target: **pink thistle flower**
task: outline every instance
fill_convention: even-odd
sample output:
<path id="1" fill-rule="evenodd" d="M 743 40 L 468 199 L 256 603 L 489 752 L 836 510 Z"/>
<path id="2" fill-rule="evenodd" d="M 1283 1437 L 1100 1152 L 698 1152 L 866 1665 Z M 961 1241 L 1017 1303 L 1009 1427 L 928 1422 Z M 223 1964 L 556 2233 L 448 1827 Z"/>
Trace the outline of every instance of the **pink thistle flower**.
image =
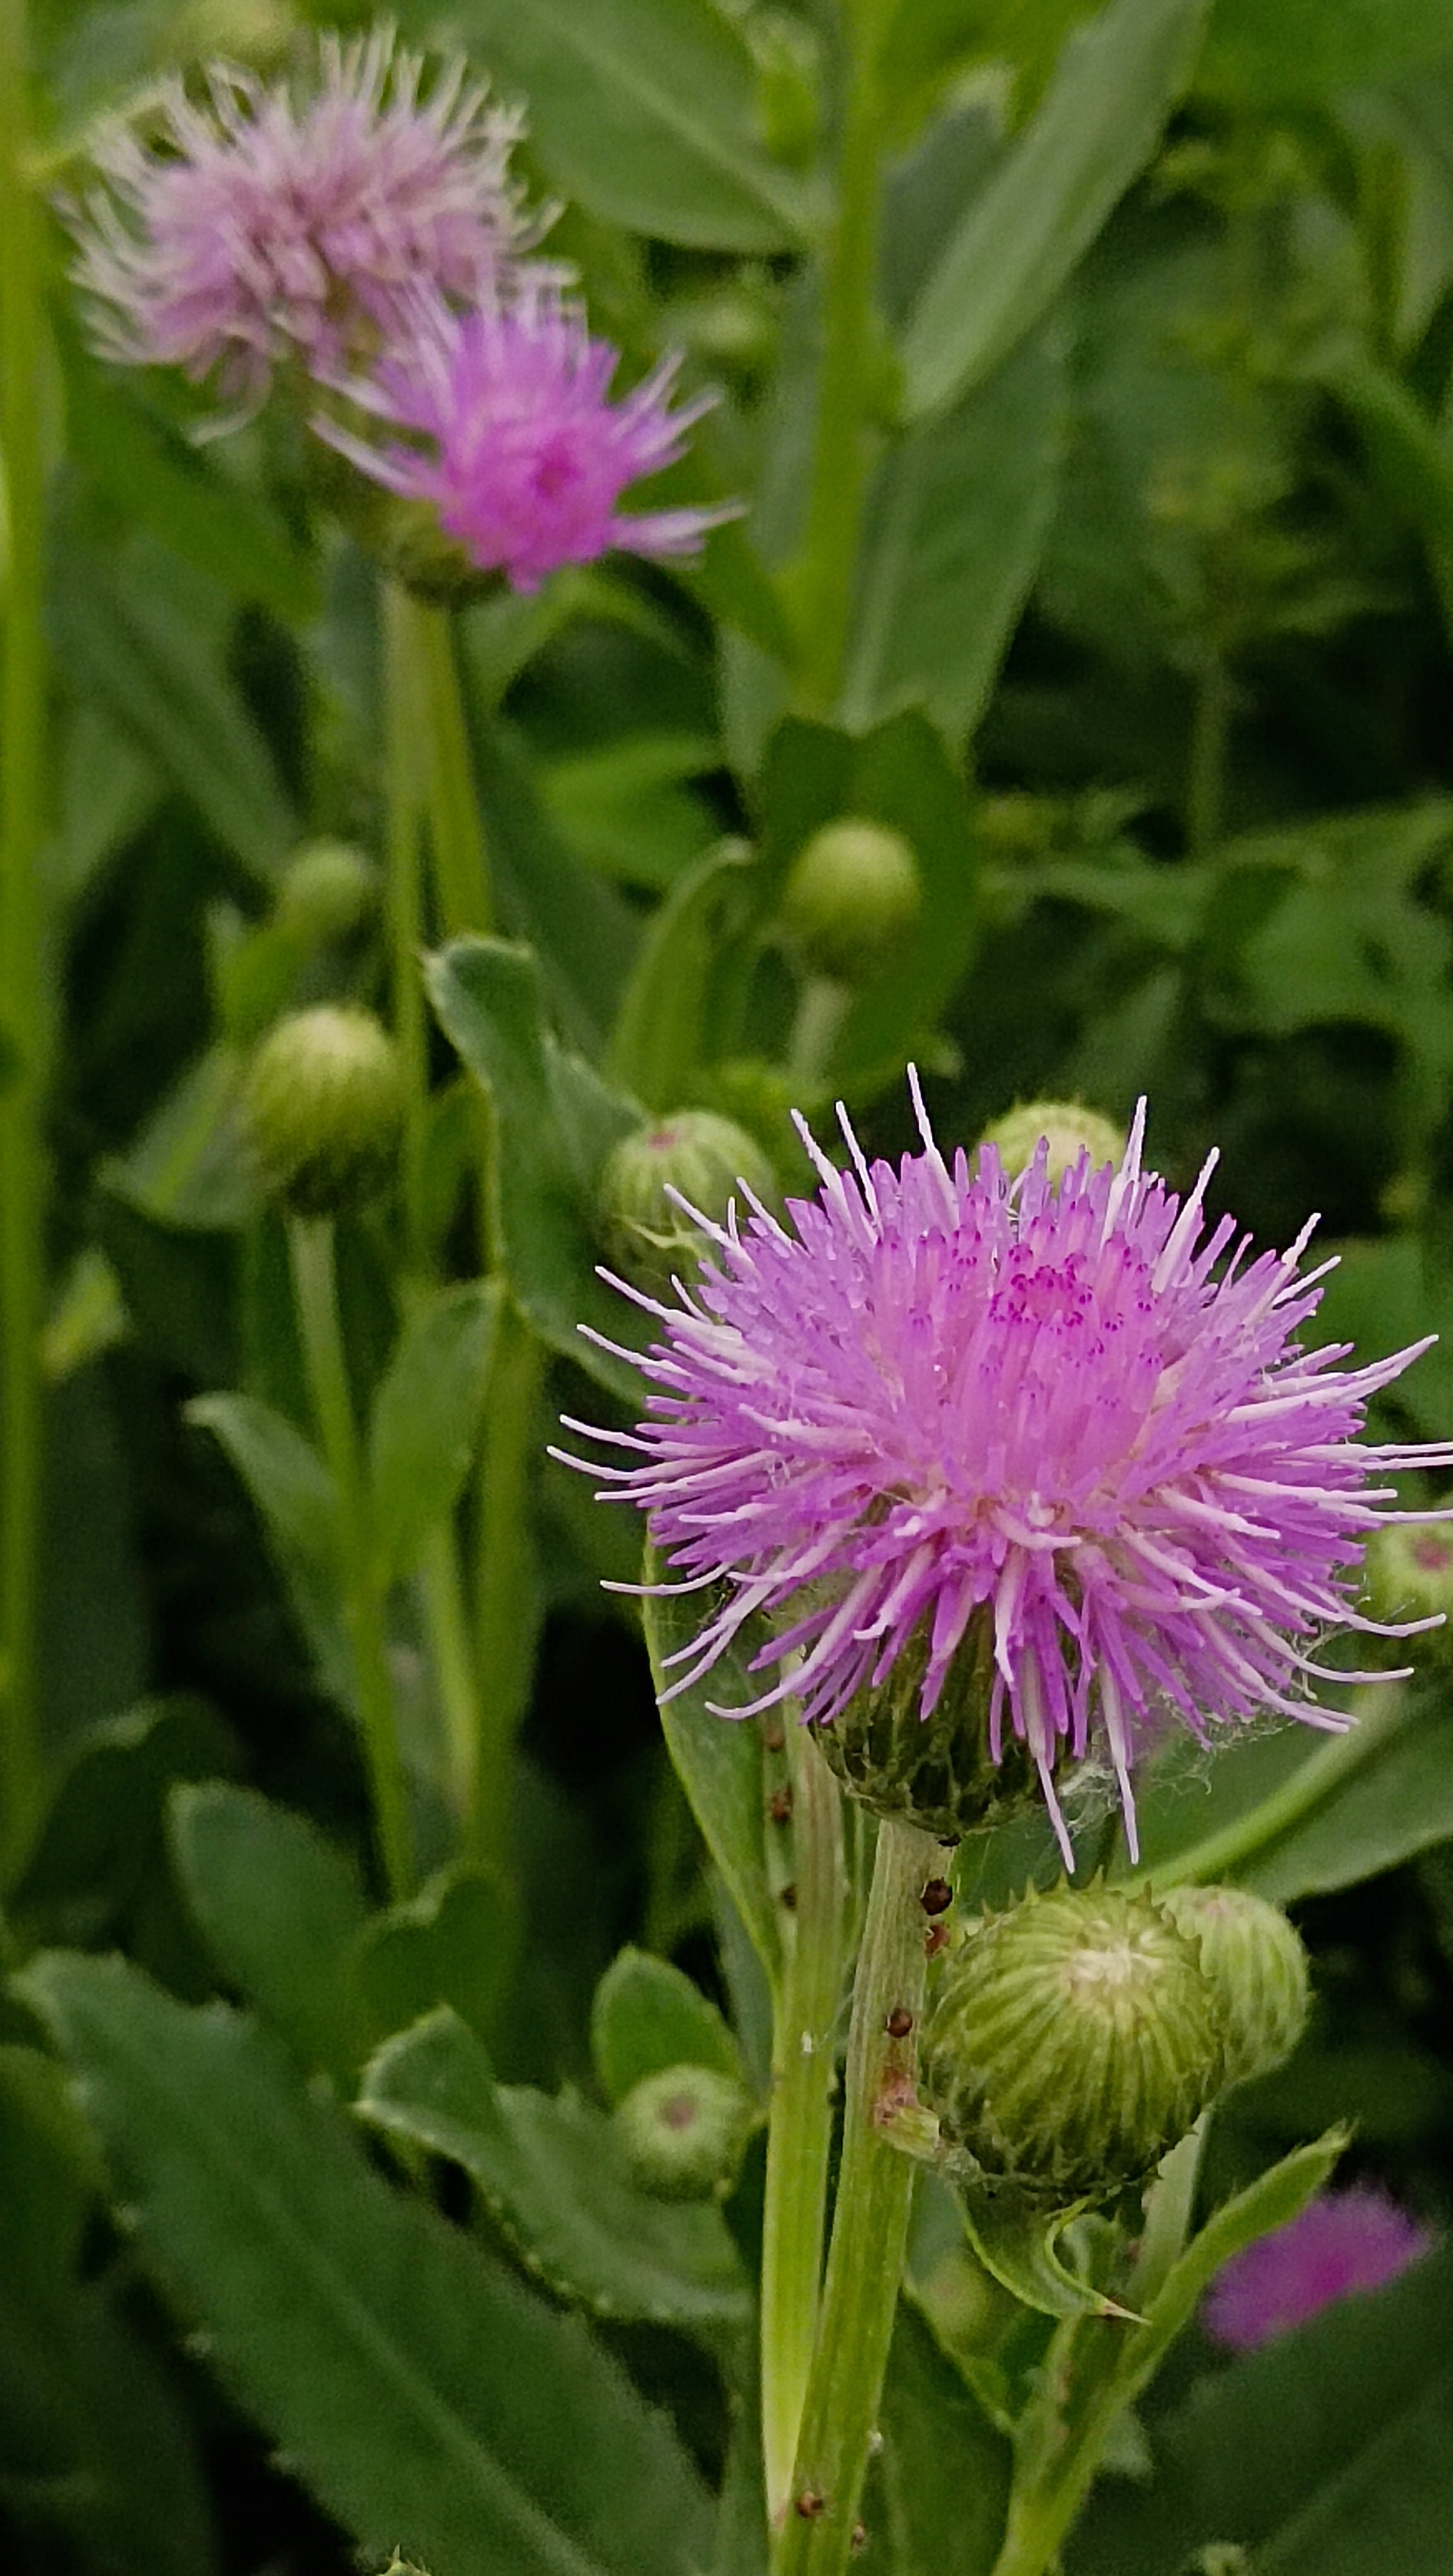
<path id="1" fill-rule="evenodd" d="M 1010 1182 L 992 1146 L 944 1160 L 910 1072 L 923 1152 L 869 1167 L 840 1108 L 854 1171 L 839 1174 L 797 1121 L 822 1183 L 815 1200 L 790 1203 L 791 1232 L 747 1191 L 751 1221 L 701 1225 L 712 1256 L 672 1307 L 613 1280 L 664 1328 L 640 1366 L 652 1383 L 648 1418 L 634 1434 L 595 1433 L 632 1453 L 633 1464 L 603 1469 L 611 1495 L 637 1503 L 684 1589 L 718 1592 L 668 1697 L 697 1686 L 752 1621 L 771 1623 L 749 1666 L 772 1678 L 739 1717 L 794 1698 L 804 1721 L 827 1728 L 913 1646 L 924 1662 L 918 1709 L 927 1719 L 954 1671 L 971 1676 L 981 1638 L 993 1652 L 987 1752 L 998 1764 L 1008 1728 L 1028 1749 L 1072 1867 L 1052 1778 L 1059 1758 L 1103 1751 L 1117 1775 L 1133 1854 L 1132 1765 L 1176 1717 L 1204 1741 L 1213 1726 L 1273 1712 L 1337 1731 L 1350 1721 L 1311 1703 L 1307 1684 L 1390 1677 L 1323 1671 L 1306 1646 L 1333 1626 L 1404 1636 L 1357 1611 L 1353 1574 L 1366 1536 L 1397 1497 L 1367 1473 L 1453 1463 L 1453 1446 L 1360 1446 L 1365 1406 L 1427 1343 L 1353 1372 L 1334 1369 L 1347 1346 L 1299 1347 L 1331 1263 L 1298 1276 L 1314 1219 L 1287 1252 L 1249 1258 L 1229 1216 L 1206 1232 L 1202 1205 L 1214 1154 L 1184 1205 L 1141 1165 L 1143 1101 L 1119 1168 L 1081 1158 L 1052 1185 L 1043 1141 L 1029 1170 Z"/>
<path id="2" fill-rule="evenodd" d="M 591 336 L 583 312 L 563 292 L 556 272 L 524 269 L 462 317 L 436 297 L 418 299 L 409 337 L 382 357 L 370 378 L 341 386 L 360 407 L 408 436 L 381 451 L 320 418 L 317 429 L 365 472 L 399 496 L 433 505 L 444 528 L 482 572 L 502 571 L 516 591 L 533 591 L 553 569 L 593 561 L 613 547 L 652 557 L 692 553 L 710 527 L 737 514 L 735 505 L 622 513 L 615 507 L 626 487 L 679 459 L 687 432 L 716 399 L 709 392 L 671 409 L 679 358 L 667 357 L 632 392 L 612 403 L 608 393 L 619 359 L 611 344 Z"/>
<path id="3" fill-rule="evenodd" d="M 523 125 L 519 114 L 491 107 L 457 62 L 424 94 L 422 58 L 396 49 L 392 30 L 380 28 L 345 45 L 331 34 L 320 39 L 320 80 L 306 99 L 229 64 L 209 68 L 204 103 L 194 103 L 178 80 L 167 85 L 158 134 L 146 142 L 131 123 L 117 124 L 95 156 L 105 186 L 65 211 L 80 244 L 74 277 L 91 301 L 94 333 L 102 353 L 122 363 L 176 365 L 196 382 L 213 376 L 224 399 L 250 412 L 265 398 L 274 369 L 292 358 L 317 378 L 360 362 L 400 320 L 422 277 L 448 297 L 472 298 L 529 238 L 507 161 Z"/>
<path id="4" fill-rule="evenodd" d="M 1236 2351 L 1252 2350 L 1282 2334 L 1351 2293 L 1376 2289 L 1394 2279 L 1433 2247 L 1433 2232 L 1411 2218 L 1378 2186 L 1364 2185 L 1319 2194 L 1291 2221 L 1232 2257 L 1217 2277 L 1203 2305 L 1202 2320 L 1214 2340 Z"/>

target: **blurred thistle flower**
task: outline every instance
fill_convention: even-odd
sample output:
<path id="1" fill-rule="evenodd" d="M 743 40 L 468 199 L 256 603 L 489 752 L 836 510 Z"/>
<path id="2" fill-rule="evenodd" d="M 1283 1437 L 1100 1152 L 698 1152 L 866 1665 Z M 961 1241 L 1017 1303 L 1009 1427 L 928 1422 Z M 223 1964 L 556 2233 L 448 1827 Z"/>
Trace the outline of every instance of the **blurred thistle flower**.
<path id="1" fill-rule="evenodd" d="M 1251 2350 L 1282 2334 L 1351 2293 L 1375 2289 L 1392 2280 L 1432 2248 L 1434 2233 L 1410 2217 L 1380 2186 L 1362 2185 L 1319 2194 L 1293 2220 L 1234 2255 L 1217 2277 L 1202 2307 L 1202 2321 L 1214 2340 L 1236 2351 Z"/>
<path id="2" fill-rule="evenodd" d="M 855 1172 L 839 1173 L 797 1121 L 822 1183 L 815 1201 L 789 1202 L 790 1232 L 746 1189 L 750 1222 L 700 1223 L 714 1254 L 674 1307 L 616 1281 L 665 1331 L 639 1365 L 654 1386 L 638 1432 L 594 1434 L 634 1454 L 634 1464 L 602 1470 L 614 1495 L 640 1505 L 683 1590 L 716 1594 L 668 1696 L 694 1688 L 760 1616 L 772 1625 L 750 1661 L 770 1682 L 736 1717 L 795 1699 L 805 1720 L 827 1729 L 898 1670 L 911 1676 L 921 1719 L 956 1702 L 996 1765 L 1012 1732 L 1032 1762 L 1072 1866 L 1053 1776 L 1061 1756 L 1104 1752 L 1117 1776 L 1133 1852 L 1132 1765 L 1177 1717 L 1203 1742 L 1217 1724 L 1273 1712 L 1337 1731 L 1350 1721 L 1311 1702 L 1308 1683 L 1375 1677 L 1323 1670 L 1305 1648 L 1329 1627 L 1400 1636 L 1355 1608 L 1355 1572 L 1365 1538 L 1397 1497 L 1366 1482 L 1372 1472 L 1453 1463 L 1453 1446 L 1358 1445 L 1365 1405 L 1427 1345 L 1339 1374 L 1344 1345 L 1303 1352 L 1295 1337 L 1317 1308 L 1326 1269 L 1297 1276 L 1314 1219 L 1285 1254 L 1252 1258 L 1229 1216 L 1205 1232 L 1203 1202 L 1214 1154 L 1184 1204 L 1141 1166 L 1143 1101 L 1119 1166 L 1081 1158 L 1052 1185 L 1045 1150 L 1012 1182 L 992 1145 L 945 1162 L 910 1072 L 923 1152 L 870 1168 L 839 1108 Z"/>
<path id="3" fill-rule="evenodd" d="M 608 390 L 619 360 L 611 344 L 591 336 L 583 311 L 563 290 L 559 273 L 540 264 L 484 290 L 476 309 L 460 316 L 437 294 L 419 293 L 408 324 L 366 376 L 337 385 L 364 411 L 404 437 L 382 449 L 322 418 L 317 430 L 364 472 L 400 497 L 433 505 L 443 527 L 480 571 L 503 573 L 516 591 L 533 591 L 555 568 L 592 562 L 613 547 L 652 557 L 693 553 L 709 528 L 737 514 L 736 505 L 623 513 L 615 507 L 626 487 L 678 460 L 686 433 L 716 399 L 709 392 L 671 409 L 678 358 L 666 357 L 632 392 L 612 403 Z"/>
<path id="4" fill-rule="evenodd" d="M 149 139 L 125 120 L 111 129 L 94 157 L 104 185 L 61 208 L 80 245 L 73 276 L 91 303 L 93 333 L 101 353 L 120 363 L 174 365 L 195 381 L 212 378 L 222 399 L 246 415 L 265 399 L 275 369 L 293 359 L 316 378 L 362 363 L 400 326 L 403 307 L 426 278 L 442 296 L 472 299 L 531 238 L 507 163 L 523 124 L 518 112 L 492 107 L 457 60 L 426 90 L 422 57 L 397 49 L 392 29 L 383 26 L 343 44 L 331 33 L 319 39 L 319 76 L 307 94 L 225 62 L 208 67 L 200 102 L 176 79 L 165 88 L 158 130 Z"/>

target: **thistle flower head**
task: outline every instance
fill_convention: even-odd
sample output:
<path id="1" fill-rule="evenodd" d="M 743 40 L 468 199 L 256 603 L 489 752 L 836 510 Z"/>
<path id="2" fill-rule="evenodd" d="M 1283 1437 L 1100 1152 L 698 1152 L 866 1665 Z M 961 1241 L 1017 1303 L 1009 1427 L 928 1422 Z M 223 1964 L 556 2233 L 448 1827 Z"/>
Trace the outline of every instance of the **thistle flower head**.
<path id="1" fill-rule="evenodd" d="M 509 153 L 522 128 L 518 114 L 492 107 L 458 62 L 427 86 L 422 57 L 398 50 L 388 27 L 344 43 L 332 34 L 320 39 L 319 77 L 307 95 L 224 62 L 209 67 L 198 100 L 177 80 L 168 86 L 154 132 L 119 122 L 95 155 L 103 186 L 64 210 L 80 245 L 74 276 L 90 301 L 98 346 L 120 363 L 176 365 L 195 381 L 211 378 L 225 402 L 250 411 L 265 397 L 275 368 L 292 358 L 319 379 L 359 363 L 394 330 L 422 275 L 445 297 L 472 298 L 527 239 L 519 192 L 508 177 Z"/>
<path id="2" fill-rule="evenodd" d="M 743 1635 L 764 1686 L 735 1716 L 795 1698 L 804 1720 L 828 1728 L 908 1659 L 923 1719 L 970 1676 L 991 1762 L 1018 1738 L 1037 1771 L 1066 1850 L 1053 1776 L 1062 1757 L 1108 1756 L 1135 1846 L 1131 1773 L 1137 1757 L 1177 1719 L 1203 1741 L 1216 1726 L 1273 1712 L 1332 1728 L 1347 1721 L 1311 1702 L 1308 1683 L 1328 1678 L 1309 1649 L 1329 1627 L 1383 1630 L 1355 1608 L 1355 1570 L 1366 1535 L 1396 1496 L 1368 1473 L 1451 1461 L 1453 1450 L 1358 1444 L 1365 1407 L 1423 1345 L 1354 1371 L 1335 1368 L 1346 1347 L 1303 1350 L 1297 1337 L 1319 1303 L 1321 1270 L 1299 1275 L 1310 1225 L 1286 1253 L 1252 1256 L 1228 1216 L 1208 1229 L 1202 1207 L 1214 1156 L 1184 1204 L 1141 1165 L 1143 1102 L 1119 1166 L 1078 1160 L 1052 1185 L 1043 1148 L 1013 1182 L 991 1146 L 945 1161 L 911 1076 L 923 1152 L 870 1168 L 840 1110 L 854 1169 L 840 1174 L 801 1126 L 822 1186 L 781 1224 L 756 1200 L 746 1226 L 703 1224 L 713 1255 L 674 1306 L 626 1289 L 663 1327 L 641 1366 L 651 1383 L 648 1420 L 622 1442 L 632 1463 L 605 1470 L 609 1490 L 641 1506 L 682 1588 L 708 1594 L 704 1621 L 670 1689 L 694 1688 Z"/>
<path id="3" fill-rule="evenodd" d="M 608 398 L 619 355 L 609 343 L 591 336 L 584 315 L 553 270 L 522 268 L 461 315 L 432 292 L 415 296 L 408 333 L 395 339 L 371 373 L 341 388 L 394 437 L 381 447 L 320 420 L 317 428 L 361 469 L 396 494 L 434 506 L 443 527 L 480 571 L 503 573 L 517 591 L 532 591 L 555 568 L 592 562 L 613 547 L 650 557 L 696 552 L 705 531 L 736 510 L 680 507 L 631 514 L 616 507 L 627 487 L 675 462 L 684 451 L 685 434 L 714 400 L 708 393 L 672 409 L 671 396 L 679 361 L 670 356 L 620 401 Z"/>
<path id="4" fill-rule="evenodd" d="M 1383 2287 L 1431 2249 L 1434 2237 L 1377 2185 L 1361 2185 L 1317 2195 L 1293 2220 L 1239 2252 L 1223 2267 L 1202 2308 L 1203 2323 L 1215 2341 L 1235 2350 L 1251 2350 L 1287 2331 L 1351 2293 Z"/>

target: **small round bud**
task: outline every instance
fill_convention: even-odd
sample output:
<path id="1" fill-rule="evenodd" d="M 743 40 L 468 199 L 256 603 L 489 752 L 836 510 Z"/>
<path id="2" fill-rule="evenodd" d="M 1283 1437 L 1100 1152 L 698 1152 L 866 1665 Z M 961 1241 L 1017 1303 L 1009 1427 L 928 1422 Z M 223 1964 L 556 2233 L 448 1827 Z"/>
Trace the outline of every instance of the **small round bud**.
<path id="1" fill-rule="evenodd" d="M 1309 2004 L 1308 1958 L 1298 1933 L 1279 1909 L 1241 1888 L 1185 1885 L 1169 1890 L 1159 1901 L 1181 1931 L 1198 1942 L 1202 1970 L 1216 1995 L 1226 2046 L 1226 2085 L 1234 2085 L 1271 2070 L 1289 2055 L 1305 2027 Z"/>
<path id="2" fill-rule="evenodd" d="M 959 2151 L 979 2184 L 1043 2213 L 1106 2201 L 1149 2174 L 1213 2099 L 1224 2081 L 1224 2047 L 1215 1995 L 1201 1968 L 1197 1946 L 1147 1892 L 1060 1887 L 972 1925 L 946 1965 L 924 2040 L 921 2089 L 950 2147 Z"/>
<path id="3" fill-rule="evenodd" d="M 843 1786 L 879 1817 L 906 1821 L 948 1843 L 1039 1802 L 1040 1788 L 1036 1768 L 1021 1743 L 1010 1735 L 997 1761 L 991 1755 L 987 1720 L 992 1680 L 992 1629 L 982 1615 L 974 1619 L 948 1671 L 935 1708 L 926 1719 L 919 1712 L 928 1651 L 927 1634 L 919 1633 L 880 1684 L 867 1686 L 816 1735 L 826 1761 Z"/>
<path id="4" fill-rule="evenodd" d="M 763 1150 L 744 1129 L 713 1111 L 688 1108 L 619 1140 L 602 1169 L 597 1196 L 599 1234 L 610 1265 L 635 1285 L 659 1294 L 677 1273 L 692 1274 L 705 1239 L 667 1192 L 669 1186 L 712 1221 L 722 1222 L 742 1182 L 767 1203 L 777 1196 L 776 1176 Z"/>
<path id="5" fill-rule="evenodd" d="M 293 1214 L 311 1217 L 338 1216 L 365 1202 L 385 1181 L 397 1147 L 402 1115 L 402 1083 L 394 1042 L 374 1015 L 357 1007 L 326 1005 L 289 1016 L 275 1025 L 255 1054 L 246 1087 L 245 1110 L 251 1142 L 265 1187 Z"/>
<path id="6" fill-rule="evenodd" d="M 747 2091 L 733 2079 L 705 2066 L 685 2064 L 655 2072 L 642 2079 L 618 2105 L 614 2117 L 632 2176 L 641 2188 L 660 2198 L 686 2201 L 723 2195 L 730 2189 L 753 2119 L 753 2105 Z"/>
<path id="7" fill-rule="evenodd" d="M 901 833 L 879 823 L 856 819 L 837 821 L 818 830 L 802 847 L 788 873 L 779 912 L 780 933 L 809 972 L 849 984 L 867 980 L 890 958 L 915 921 L 921 905 L 921 878 L 915 852 Z"/>
<path id="8" fill-rule="evenodd" d="M 342 942 L 356 935 L 375 913 L 378 897 L 378 875 L 367 857 L 352 845 L 335 840 L 321 839 L 303 844 L 294 855 L 281 882 L 276 901 L 276 918 L 312 945 L 321 946 Z"/>
<path id="9" fill-rule="evenodd" d="M 1420 1526 L 1388 1522 L 1375 1533 L 1367 1548 L 1364 1561 L 1364 1588 L 1369 1606 L 1375 1618 L 1395 1624 L 1443 1615 L 1445 1626 L 1425 1633 L 1416 1641 L 1419 1655 L 1445 1661 L 1453 1655 L 1453 1525 Z"/>
<path id="10" fill-rule="evenodd" d="M 1012 1178 L 1030 1166 L 1042 1138 L 1048 1140 L 1047 1177 L 1056 1184 L 1078 1160 L 1082 1150 L 1089 1150 L 1092 1168 L 1121 1163 L 1126 1143 L 1125 1131 L 1095 1111 L 1074 1103 L 1042 1101 L 1016 1107 L 986 1130 L 982 1141 L 995 1147 L 1007 1175 Z"/>

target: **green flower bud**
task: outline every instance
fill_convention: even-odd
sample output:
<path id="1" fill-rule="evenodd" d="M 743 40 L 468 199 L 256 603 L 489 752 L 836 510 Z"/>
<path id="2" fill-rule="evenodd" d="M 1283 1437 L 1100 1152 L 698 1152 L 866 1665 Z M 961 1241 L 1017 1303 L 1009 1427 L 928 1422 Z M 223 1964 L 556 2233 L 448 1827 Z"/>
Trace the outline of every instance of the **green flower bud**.
<path id="1" fill-rule="evenodd" d="M 1147 1892 L 1098 1886 L 1083 1891 L 1061 1886 L 972 1925 L 949 1958 L 925 2033 L 920 2091 L 940 2120 L 943 2139 L 979 2187 L 1041 2214 L 1101 2203 L 1147 2177 L 1223 2086 L 1225 2053 L 1215 1995 L 1201 1968 L 1197 1946 Z"/>
<path id="2" fill-rule="evenodd" d="M 282 880 L 276 902 L 277 919 L 315 947 L 347 941 L 365 926 L 377 908 L 378 882 L 376 871 L 363 853 L 348 843 L 322 839 L 303 844 L 295 853 Z"/>
<path id="3" fill-rule="evenodd" d="M 1180 1930 L 1198 1942 L 1202 1970 L 1215 1994 L 1226 2044 L 1226 2085 L 1234 2085 L 1271 2070 L 1289 2055 L 1305 2027 L 1309 2003 L 1308 1959 L 1301 1938 L 1282 1912 L 1262 1899 L 1239 1888 L 1185 1885 L 1169 1890 L 1159 1901 Z"/>
<path id="4" fill-rule="evenodd" d="M 403 1102 L 401 1074 L 393 1041 L 374 1015 L 357 1007 L 328 1005 L 291 1015 L 277 1023 L 255 1053 L 243 1102 L 251 1143 L 264 1185 L 295 1216 L 341 1216 L 367 1200 L 385 1181 L 397 1149 Z"/>
<path id="5" fill-rule="evenodd" d="M 497 571 L 482 571 L 458 542 L 443 528 L 433 504 L 399 498 L 390 503 L 384 523 L 381 547 L 390 573 L 414 596 L 433 605 L 447 606 L 474 601 L 502 588 L 502 577 Z"/>
<path id="6" fill-rule="evenodd" d="M 605 1160 L 597 1195 L 598 1230 L 609 1264 L 632 1283 L 656 1294 L 667 1288 L 674 1274 L 690 1275 L 705 1244 L 700 1232 L 666 1193 L 669 1184 L 712 1221 L 722 1222 L 742 1182 L 769 1204 L 777 1195 L 776 1177 L 769 1160 L 754 1139 L 732 1121 L 710 1110 L 687 1109 L 621 1138 Z"/>
<path id="7" fill-rule="evenodd" d="M 878 1816 L 909 1822 L 949 1843 L 1039 1801 L 1038 1775 L 1022 1744 L 1010 1733 L 997 1763 L 989 1754 L 987 1715 L 992 1677 L 992 1626 L 982 1614 L 975 1618 L 949 1670 L 936 1707 L 927 1719 L 920 1715 L 920 1693 L 928 1652 L 927 1632 L 920 1632 L 894 1663 L 882 1684 L 859 1691 L 847 1708 L 815 1732 L 826 1761 L 844 1787 Z"/>
<path id="8" fill-rule="evenodd" d="M 1416 1639 L 1419 1656 L 1445 1662 L 1453 1658 L 1453 1525 L 1419 1526 L 1389 1523 L 1376 1531 L 1367 1548 L 1364 1561 L 1364 1585 L 1369 1608 L 1376 1619 L 1398 1624 L 1442 1614 L 1447 1624 Z"/>
<path id="9" fill-rule="evenodd" d="M 638 2186 L 660 2198 L 690 2200 L 725 2195 L 731 2187 L 753 2119 L 753 2102 L 743 2086 L 715 2069 L 684 2063 L 644 2077 L 620 2102 L 613 2116 L 632 2175 Z"/>
<path id="10" fill-rule="evenodd" d="M 1008 1176 L 1013 1177 L 1029 1167 L 1042 1137 L 1048 1139 L 1047 1176 L 1056 1183 L 1077 1160 L 1082 1150 L 1088 1148 L 1093 1168 L 1122 1161 L 1126 1142 L 1125 1131 L 1100 1114 L 1075 1103 L 1038 1101 L 1016 1107 L 985 1130 L 982 1142 L 995 1146 Z"/>
<path id="11" fill-rule="evenodd" d="M 818 830 L 803 846 L 789 870 L 779 912 L 780 933 L 808 972 L 844 983 L 862 982 L 878 971 L 909 931 L 921 907 L 921 879 L 915 852 L 901 833 L 877 822 L 856 819 L 837 821 Z"/>

